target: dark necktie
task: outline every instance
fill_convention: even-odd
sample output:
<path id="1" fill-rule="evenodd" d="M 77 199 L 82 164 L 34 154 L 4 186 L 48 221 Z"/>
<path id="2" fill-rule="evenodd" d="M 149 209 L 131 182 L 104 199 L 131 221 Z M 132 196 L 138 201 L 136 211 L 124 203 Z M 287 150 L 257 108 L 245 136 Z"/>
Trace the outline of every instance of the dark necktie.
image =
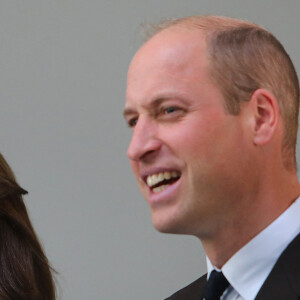
<path id="1" fill-rule="evenodd" d="M 229 285 L 229 283 L 222 273 L 215 270 L 213 270 L 210 275 L 208 280 L 206 283 L 204 293 L 204 299 L 207 300 L 219 300 L 222 295 L 226 289 Z"/>

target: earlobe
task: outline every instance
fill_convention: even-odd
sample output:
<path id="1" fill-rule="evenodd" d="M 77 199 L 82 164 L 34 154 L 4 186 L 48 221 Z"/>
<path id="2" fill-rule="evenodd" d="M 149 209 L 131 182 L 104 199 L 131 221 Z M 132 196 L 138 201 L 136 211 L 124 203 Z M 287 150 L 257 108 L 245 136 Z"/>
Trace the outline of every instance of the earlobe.
<path id="1" fill-rule="evenodd" d="M 279 115 L 279 107 L 276 99 L 274 95 L 267 90 L 263 89 L 258 89 L 252 94 L 251 99 L 253 103 L 255 111 L 254 130 L 254 134 L 253 141 L 255 145 L 261 146 L 267 144 L 272 138 L 274 133 L 277 126 Z"/>

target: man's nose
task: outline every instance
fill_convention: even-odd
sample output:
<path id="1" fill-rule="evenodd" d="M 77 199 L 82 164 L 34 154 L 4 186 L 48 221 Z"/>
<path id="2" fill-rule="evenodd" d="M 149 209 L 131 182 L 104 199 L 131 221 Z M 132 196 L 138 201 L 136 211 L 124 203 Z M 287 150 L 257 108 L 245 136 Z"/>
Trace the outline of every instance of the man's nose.
<path id="1" fill-rule="evenodd" d="M 152 121 L 145 118 L 140 117 L 133 131 L 132 139 L 128 148 L 127 154 L 130 160 L 137 161 L 144 159 L 161 148 L 161 142 L 156 136 L 157 130 L 156 126 Z"/>

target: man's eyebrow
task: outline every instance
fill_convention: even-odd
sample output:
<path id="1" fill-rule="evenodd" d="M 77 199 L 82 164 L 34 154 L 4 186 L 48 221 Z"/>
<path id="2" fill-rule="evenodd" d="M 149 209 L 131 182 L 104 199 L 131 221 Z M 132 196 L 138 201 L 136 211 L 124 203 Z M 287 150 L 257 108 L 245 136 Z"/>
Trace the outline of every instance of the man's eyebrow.
<path id="1" fill-rule="evenodd" d="M 157 107 L 163 103 L 164 102 L 169 100 L 173 98 L 178 98 L 172 95 L 164 95 L 166 96 L 161 96 L 157 98 L 153 98 L 155 99 L 148 101 L 150 102 L 143 105 L 142 106 L 149 109 L 150 108 Z M 136 110 L 130 107 L 125 107 L 123 113 L 124 118 L 129 115 L 136 114 Z"/>
<path id="2" fill-rule="evenodd" d="M 137 112 L 133 109 L 129 107 L 125 107 L 123 113 L 123 117 L 126 118 L 126 116 L 131 115 L 136 113 Z"/>

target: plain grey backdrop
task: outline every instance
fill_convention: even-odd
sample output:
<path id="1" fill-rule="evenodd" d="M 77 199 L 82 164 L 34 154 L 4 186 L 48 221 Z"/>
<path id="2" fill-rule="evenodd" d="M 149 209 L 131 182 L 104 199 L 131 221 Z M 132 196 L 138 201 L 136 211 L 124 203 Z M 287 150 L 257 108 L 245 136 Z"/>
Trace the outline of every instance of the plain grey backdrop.
<path id="1" fill-rule="evenodd" d="M 194 237 L 165 235 L 156 232 L 152 227 L 149 209 L 139 192 L 127 161 L 126 150 L 131 135 L 122 118 L 122 112 L 125 99 L 126 73 L 130 60 L 142 41 L 140 34 L 140 23 L 156 22 L 164 18 L 177 17 L 196 14 L 216 14 L 246 19 L 258 23 L 274 33 L 285 46 L 295 64 L 296 68 L 300 73 L 300 0 L 148 0 L 19 0 L 0 0 L 0 150 L 14 169 L 20 184 L 30 192 L 25 198 L 31 217 L 52 264 L 59 273 L 58 278 L 60 298 L 68 300 L 119 299 L 129 300 L 136 299 L 150 300 L 163 298 L 197 278 L 206 270 L 204 253 L 199 241 Z"/>

